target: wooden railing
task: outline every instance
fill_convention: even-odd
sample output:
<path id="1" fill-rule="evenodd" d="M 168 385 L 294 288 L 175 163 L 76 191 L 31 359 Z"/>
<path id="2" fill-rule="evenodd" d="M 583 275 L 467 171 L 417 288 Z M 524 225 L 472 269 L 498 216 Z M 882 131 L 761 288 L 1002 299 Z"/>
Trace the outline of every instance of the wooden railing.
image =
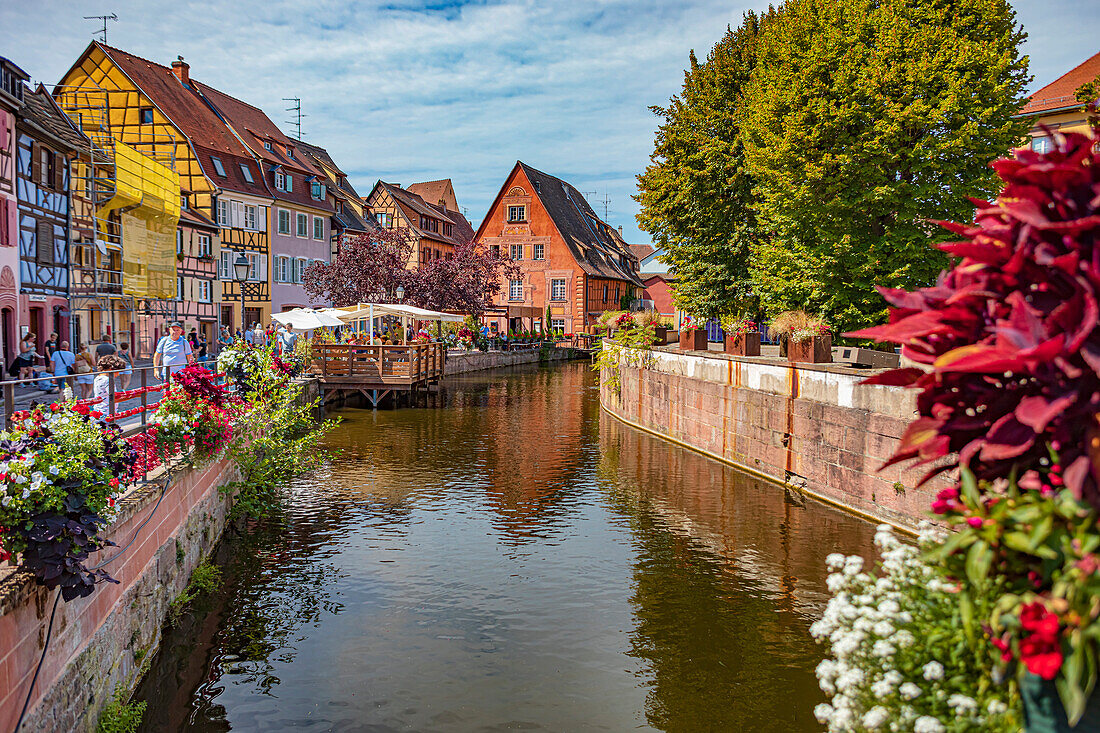
<path id="1" fill-rule="evenodd" d="M 312 370 L 314 375 L 328 381 L 355 383 L 413 384 L 442 378 L 444 371 L 446 347 L 442 342 L 430 342 L 405 345 L 370 345 L 322 344 L 316 347 Z"/>

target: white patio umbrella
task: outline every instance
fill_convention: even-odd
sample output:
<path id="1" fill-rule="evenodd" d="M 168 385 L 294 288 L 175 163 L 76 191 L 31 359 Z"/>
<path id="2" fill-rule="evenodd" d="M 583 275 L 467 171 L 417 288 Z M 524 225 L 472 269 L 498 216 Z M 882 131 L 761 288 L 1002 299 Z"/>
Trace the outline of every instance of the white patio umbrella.
<path id="1" fill-rule="evenodd" d="M 333 314 L 309 308 L 297 308 L 292 310 L 272 315 L 273 319 L 284 324 L 290 324 L 293 328 L 301 330 L 312 330 L 318 328 L 343 326 L 343 322 Z"/>

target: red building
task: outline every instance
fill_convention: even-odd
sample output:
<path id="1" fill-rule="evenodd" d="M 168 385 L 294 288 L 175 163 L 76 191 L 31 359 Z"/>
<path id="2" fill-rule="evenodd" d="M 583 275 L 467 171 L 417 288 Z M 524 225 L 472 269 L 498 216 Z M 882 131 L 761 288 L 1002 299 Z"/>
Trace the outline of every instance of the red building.
<path id="1" fill-rule="evenodd" d="M 528 321 L 542 325 L 548 317 L 552 328 L 574 333 L 593 323 L 603 311 L 619 309 L 623 303 L 635 300 L 642 285 L 638 272 L 638 260 L 617 230 L 600 219 L 577 190 L 565 181 L 517 162 L 505 181 L 475 235 L 476 242 L 511 256 L 521 267 L 520 277 L 505 284 L 496 302 L 507 315 L 509 329 L 528 325 Z"/>

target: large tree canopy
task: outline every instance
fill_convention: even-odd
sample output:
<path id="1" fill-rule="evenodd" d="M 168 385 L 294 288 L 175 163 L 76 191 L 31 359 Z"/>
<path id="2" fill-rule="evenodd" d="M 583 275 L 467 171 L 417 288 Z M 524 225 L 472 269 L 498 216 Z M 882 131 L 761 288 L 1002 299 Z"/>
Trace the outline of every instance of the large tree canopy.
<path id="1" fill-rule="evenodd" d="M 1020 107 L 1029 75 L 1017 48 L 1024 37 L 1006 0 L 789 0 L 765 30 L 741 115 L 746 165 L 754 180 L 760 227 L 769 234 L 754 246 L 750 267 L 752 280 L 768 312 L 803 307 L 820 313 L 843 331 L 884 320 L 887 309 L 874 286 L 913 288 L 931 284 L 947 261 L 929 245 L 942 235 L 929 220 L 964 220 L 973 209 L 967 197 L 987 198 L 997 190 L 997 179 L 988 164 L 1018 143 L 1027 125 L 1010 118 Z"/>
<path id="2" fill-rule="evenodd" d="M 327 300 L 339 306 L 362 302 L 394 302 L 398 286 L 403 288 L 404 302 L 429 309 L 462 311 L 477 314 L 483 311 L 501 289 L 503 280 L 517 276 L 518 266 L 505 256 L 479 247 L 470 241 L 457 245 L 448 257 L 421 264 L 418 269 L 408 269 L 415 242 L 407 229 L 387 229 L 351 238 L 343 243 L 333 263 L 314 263 L 303 274 L 303 287 L 313 300 Z"/>
<path id="3" fill-rule="evenodd" d="M 749 12 L 736 30 L 729 30 L 702 65 L 692 53 L 682 92 L 670 100 L 669 106 L 652 108 L 664 120 L 658 129 L 650 166 L 638 178 L 639 225 L 653 236 L 655 244 L 665 251 L 663 258 L 676 271 L 675 299 L 680 308 L 699 315 L 715 315 L 740 311 L 745 307 L 748 293 L 748 254 L 757 236 L 751 182 L 746 172 L 737 114 L 742 101 L 742 90 L 755 66 L 756 48 L 762 24 L 766 24 L 774 11 L 762 16 Z"/>

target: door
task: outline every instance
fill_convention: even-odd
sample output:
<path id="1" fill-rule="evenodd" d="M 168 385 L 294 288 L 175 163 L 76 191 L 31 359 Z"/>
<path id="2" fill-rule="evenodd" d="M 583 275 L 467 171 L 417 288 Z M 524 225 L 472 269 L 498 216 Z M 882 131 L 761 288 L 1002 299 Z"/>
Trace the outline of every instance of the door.
<path id="1" fill-rule="evenodd" d="M 221 308 L 221 321 L 222 325 L 228 327 L 231 332 L 235 332 L 234 310 L 232 306 L 227 306 L 223 305 Z"/>
<path id="2" fill-rule="evenodd" d="M 6 364 L 10 365 L 15 356 L 13 347 L 16 340 L 14 328 L 14 315 L 12 309 L 8 308 L 4 308 L 0 313 L 0 337 L 3 341 L 3 356 Z"/>

